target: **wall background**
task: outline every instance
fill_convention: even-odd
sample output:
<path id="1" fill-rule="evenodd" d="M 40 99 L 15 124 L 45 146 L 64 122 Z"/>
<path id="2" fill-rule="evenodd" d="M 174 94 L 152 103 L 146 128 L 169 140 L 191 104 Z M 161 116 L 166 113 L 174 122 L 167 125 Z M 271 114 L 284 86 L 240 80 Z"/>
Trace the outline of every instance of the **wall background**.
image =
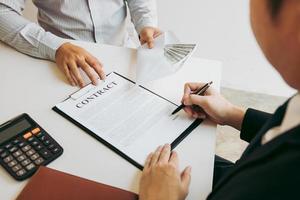
<path id="1" fill-rule="evenodd" d="M 294 90 L 290 89 L 284 82 L 279 75 L 264 58 L 257 44 L 251 31 L 249 20 L 249 1 L 229 0 L 224 1 L 218 0 L 157 0 L 159 19 L 159 26 L 164 30 L 173 30 L 183 42 L 192 43 L 197 43 L 199 46 L 194 56 L 223 61 L 222 87 L 227 87 L 255 92 L 284 96 L 288 96 L 294 93 Z M 35 20 L 36 10 L 30 0 L 28 0 L 24 15 L 30 19 Z"/>

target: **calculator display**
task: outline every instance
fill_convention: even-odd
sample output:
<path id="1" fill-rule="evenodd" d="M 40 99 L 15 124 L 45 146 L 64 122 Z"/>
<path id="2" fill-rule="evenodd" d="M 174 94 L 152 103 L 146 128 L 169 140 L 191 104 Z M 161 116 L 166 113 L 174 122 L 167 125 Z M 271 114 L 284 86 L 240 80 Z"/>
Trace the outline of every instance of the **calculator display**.
<path id="1" fill-rule="evenodd" d="M 0 132 L 0 143 L 2 143 L 11 138 L 19 134 L 19 133 L 24 131 L 31 127 L 31 124 L 25 119 L 24 119 L 19 122 L 8 128 L 1 131 Z"/>

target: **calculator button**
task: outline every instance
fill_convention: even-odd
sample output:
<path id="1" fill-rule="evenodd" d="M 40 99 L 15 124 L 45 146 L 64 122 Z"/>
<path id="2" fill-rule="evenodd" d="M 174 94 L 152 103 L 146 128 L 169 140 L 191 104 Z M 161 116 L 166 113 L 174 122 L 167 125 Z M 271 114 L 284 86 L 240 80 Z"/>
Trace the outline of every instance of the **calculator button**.
<path id="1" fill-rule="evenodd" d="M 27 165 L 26 168 L 28 171 L 36 167 L 35 166 L 32 162 L 31 164 Z"/>
<path id="2" fill-rule="evenodd" d="M 38 138 L 39 138 L 45 135 L 41 132 L 36 135 Z"/>
<path id="3" fill-rule="evenodd" d="M 51 143 L 50 140 L 46 140 L 42 143 L 45 143 L 43 144 L 47 146 Z"/>
<path id="4" fill-rule="evenodd" d="M 32 142 L 36 139 L 34 137 L 30 137 L 28 140 L 28 142 Z"/>
<path id="5" fill-rule="evenodd" d="M 27 154 L 25 155 L 29 156 L 34 155 L 32 154 L 36 153 L 34 149 L 31 149 L 25 153 Z"/>
<path id="6" fill-rule="evenodd" d="M 59 148 L 55 147 L 57 148 L 52 149 L 52 153 L 56 154 L 57 153 L 59 152 Z"/>
<path id="7" fill-rule="evenodd" d="M 37 154 L 35 154 L 30 157 L 32 161 L 33 160 L 37 160 L 35 159 L 39 158 L 39 154 L 35 153 Z"/>
<path id="8" fill-rule="evenodd" d="M 22 169 L 21 165 L 17 164 L 19 165 L 16 165 L 13 167 L 12 168 L 13 171 L 15 172 L 21 169 Z"/>
<path id="9" fill-rule="evenodd" d="M 50 144 L 47 148 L 50 150 L 56 147 L 55 146 L 54 144 Z"/>
<path id="10" fill-rule="evenodd" d="M 21 141 L 17 139 L 16 138 L 13 142 L 15 145 L 19 143 Z"/>
<path id="11" fill-rule="evenodd" d="M 36 146 L 40 143 L 39 142 L 35 140 L 35 141 L 32 142 L 32 145 Z"/>
<path id="12" fill-rule="evenodd" d="M 46 139 L 48 138 L 44 135 L 43 135 L 39 138 L 41 142 L 42 141 L 48 140 Z"/>
<path id="13" fill-rule="evenodd" d="M 18 148 L 17 147 L 13 147 L 8 150 L 12 153 L 18 150 Z"/>
<path id="14" fill-rule="evenodd" d="M 15 157 L 17 157 L 23 154 L 22 151 L 19 150 L 13 153 L 14 158 Z"/>
<path id="15" fill-rule="evenodd" d="M 41 131 L 40 128 L 36 128 L 31 131 L 34 135 L 35 135 L 39 133 Z"/>
<path id="16" fill-rule="evenodd" d="M 43 148 L 40 152 L 41 155 L 46 159 L 50 157 L 51 155 L 51 154 L 48 150 L 44 149 Z"/>
<path id="17" fill-rule="evenodd" d="M 27 145 L 25 146 L 21 149 L 25 152 L 31 149 L 31 146 Z"/>
<path id="18" fill-rule="evenodd" d="M 24 144 L 26 143 L 22 142 L 17 145 L 20 147 L 24 147 L 26 145 Z"/>
<path id="19" fill-rule="evenodd" d="M 17 164 L 17 161 L 13 160 L 7 164 L 9 165 L 7 166 L 12 167 Z"/>
<path id="20" fill-rule="evenodd" d="M 10 143 L 4 146 L 6 147 L 4 148 L 9 149 L 13 147 L 14 146 Z"/>
<path id="21" fill-rule="evenodd" d="M 17 157 L 17 160 L 20 162 L 26 159 L 27 157 L 24 155 L 20 155 L 22 156 Z"/>
<path id="22" fill-rule="evenodd" d="M 20 163 L 24 166 L 25 166 L 31 163 L 32 162 L 28 159 L 25 160 Z"/>
<path id="23" fill-rule="evenodd" d="M 22 169 L 16 172 L 17 176 L 23 176 L 26 172 L 26 170 L 24 169 Z"/>
<path id="24" fill-rule="evenodd" d="M 6 163 L 8 163 L 12 161 L 13 159 L 13 157 L 11 156 L 9 156 L 7 157 L 2 160 Z"/>
<path id="25" fill-rule="evenodd" d="M 43 148 L 43 146 L 42 145 L 38 145 L 34 147 L 36 148 L 34 149 L 39 150 Z"/>
<path id="26" fill-rule="evenodd" d="M 44 159 L 40 157 L 41 158 L 39 158 L 34 161 L 36 165 L 41 165 L 44 161 Z"/>
<path id="27" fill-rule="evenodd" d="M 2 157 L 0 158 L 3 158 L 9 155 L 8 154 L 7 152 L 3 152 L 0 156 Z"/>
<path id="28" fill-rule="evenodd" d="M 0 148 L 0 153 L 1 153 L 5 150 L 3 148 Z"/>
<path id="29" fill-rule="evenodd" d="M 30 138 L 32 135 L 32 133 L 30 132 L 27 133 L 22 136 L 26 139 Z"/>

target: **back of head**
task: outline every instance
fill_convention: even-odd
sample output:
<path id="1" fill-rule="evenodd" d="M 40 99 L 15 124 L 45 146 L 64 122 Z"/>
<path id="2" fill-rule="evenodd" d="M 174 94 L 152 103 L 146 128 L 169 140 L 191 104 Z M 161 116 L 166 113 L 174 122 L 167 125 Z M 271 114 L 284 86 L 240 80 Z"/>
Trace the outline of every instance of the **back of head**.
<path id="1" fill-rule="evenodd" d="M 300 91 L 300 15 L 300 0 L 251 0 L 251 23 L 254 33 L 259 44 L 266 57 L 287 83 L 292 87 Z"/>

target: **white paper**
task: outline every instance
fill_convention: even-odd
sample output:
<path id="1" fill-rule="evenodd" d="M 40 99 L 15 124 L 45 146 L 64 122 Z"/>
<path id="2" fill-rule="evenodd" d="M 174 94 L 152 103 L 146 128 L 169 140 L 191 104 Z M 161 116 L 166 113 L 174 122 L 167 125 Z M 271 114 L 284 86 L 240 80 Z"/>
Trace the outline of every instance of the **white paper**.
<path id="1" fill-rule="evenodd" d="M 87 93 L 77 99 L 70 98 L 56 106 L 59 109 L 124 153 L 142 166 L 147 156 L 150 152 L 154 151 L 157 146 L 167 143 L 171 143 L 185 130 L 190 126 L 193 120 L 188 118 L 183 112 L 173 116 L 170 114 L 178 107 L 167 100 L 154 94 L 149 91 L 138 86 L 116 74 L 113 73 L 108 76 L 106 80 L 94 88 L 87 90 Z"/>
<path id="2" fill-rule="evenodd" d="M 146 43 L 137 49 L 137 64 L 136 79 L 137 83 L 142 85 L 151 81 L 173 74 L 179 70 L 184 64 L 187 59 L 191 56 L 193 52 L 192 52 L 187 56 L 179 62 L 175 64 L 170 62 L 165 55 L 165 46 L 169 44 L 180 44 L 180 42 L 177 38 L 174 33 L 169 31 L 164 33 L 158 37 L 154 41 L 154 47 L 151 49 L 148 48 Z"/>

